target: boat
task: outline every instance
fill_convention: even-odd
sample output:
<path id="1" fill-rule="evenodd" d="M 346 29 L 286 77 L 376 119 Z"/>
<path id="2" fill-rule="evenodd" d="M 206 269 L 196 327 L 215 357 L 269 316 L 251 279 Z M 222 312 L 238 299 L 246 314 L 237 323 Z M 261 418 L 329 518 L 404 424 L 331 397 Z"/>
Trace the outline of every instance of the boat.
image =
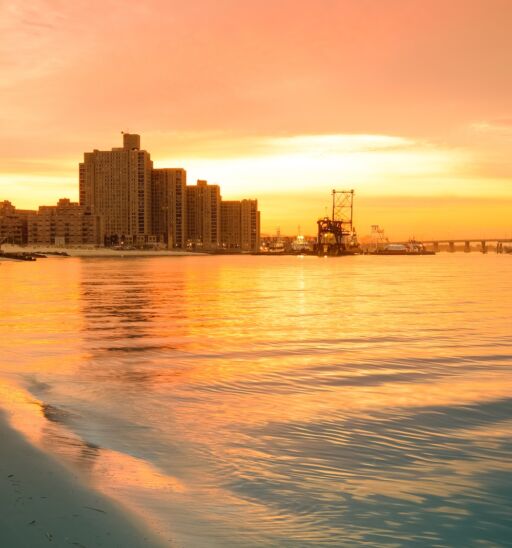
<path id="1" fill-rule="evenodd" d="M 427 250 L 423 243 L 412 240 L 404 244 L 388 244 L 381 248 L 378 248 L 372 251 L 369 251 L 368 254 L 373 255 L 436 255 L 435 251 Z"/>
<path id="2" fill-rule="evenodd" d="M 285 249 L 284 244 L 281 240 L 276 240 L 278 241 L 271 242 L 267 248 L 267 252 L 271 254 L 280 254 L 284 253 Z"/>
<path id="3" fill-rule="evenodd" d="M 267 254 L 283 254 L 285 251 L 285 245 L 280 233 L 280 227 L 277 228 L 276 236 L 268 243 L 264 252 Z"/>
<path id="4" fill-rule="evenodd" d="M 298 236 L 293 241 L 291 245 L 292 251 L 299 254 L 311 252 L 311 248 L 310 244 L 306 240 L 304 236 L 300 234 L 300 230 Z"/>

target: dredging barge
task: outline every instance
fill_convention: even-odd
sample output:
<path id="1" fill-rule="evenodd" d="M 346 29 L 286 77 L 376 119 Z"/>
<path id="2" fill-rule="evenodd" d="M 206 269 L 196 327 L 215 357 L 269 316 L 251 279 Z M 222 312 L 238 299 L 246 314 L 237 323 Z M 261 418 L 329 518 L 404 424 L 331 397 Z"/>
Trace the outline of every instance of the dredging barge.
<path id="1" fill-rule="evenodd" d="M 383 241 L 377 242 L 375 248 L 371 249 L 367 247 L 362 248 L 359 244 L 353 222 L 354 190 L 345 190 L 339 191 L 332 189 L 332 214 L 331 219 L 327 216 L 317 221 L 318 233 L 314 251 L 319 256 L 343 256 L 363 254 L 374 255 L 394 255 L 405 256 L 436 255 L 435 251 L 427 250 L 423 243 L 411 240 L 405 244 L 391 244 Z M 372 225 L 372 231 L 378 233 L 379 237 L 383 240 L 383 231 L 376 225 Z"/>
<path id="2" fill-rule="evenodd" d="M 332 218 L 327 217 L 317 220 L 318 233 L 314 251 L 319 256 L 342 256 L 362 254 L 353 225 L 353 210 L 354 190 L 345 190 L 339 191 L 332 189 Z"/>

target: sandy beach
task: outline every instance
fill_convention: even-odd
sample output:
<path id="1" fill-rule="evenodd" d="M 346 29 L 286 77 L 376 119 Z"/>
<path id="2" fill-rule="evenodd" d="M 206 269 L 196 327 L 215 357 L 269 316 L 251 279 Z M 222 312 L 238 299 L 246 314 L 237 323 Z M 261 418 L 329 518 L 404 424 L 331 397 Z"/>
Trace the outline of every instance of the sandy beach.
<path id="1" fill-rule="evenodd" d="M 171 545 L 155 537 L 141 524 L 136 523 L 132 515 L 125 513 L 112 501 L 92 490 L 88 490 L 71 472 L 27 442 L 20 434 L 10 428 L 4 415 L 0 413 L 0 508 L 0 546 L 9 548 L 68 547 L 90 548 L 95 547 L 158 547 Z"/>
<path id="2" fill-rule="evenodd" d="M 60 247 L 39 245 L 37 246 L 19 246 L 8 244 L 2 244 L 1 249 L 6 252 L 25 252 L 29 253 L 34 252 L 38 253 L 51 252 L 66 252 L 69 256 L 76 257 L 110 257 L 114 258 L 133 257 L 171 257 L 194 256 L 206 256 L 209 254 L 196 252 L 161 250 L 117 250 L 110 248 L 78 247 Z"/>

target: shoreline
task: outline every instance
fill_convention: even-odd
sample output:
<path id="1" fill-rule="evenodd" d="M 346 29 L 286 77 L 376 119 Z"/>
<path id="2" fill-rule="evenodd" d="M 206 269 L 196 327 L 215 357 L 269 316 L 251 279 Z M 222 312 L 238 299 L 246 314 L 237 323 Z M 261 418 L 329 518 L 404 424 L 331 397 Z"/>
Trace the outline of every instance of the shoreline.
<path id="1" fill-rule="evenodd" d="M 29 441 L 9 424 L 5 411 L 0 410 L 0 434 L 2 441 L 0 453 L 0 540 L 2 546 L 29 546 L 33 548 L 52 545 L 61 547 L 74 546 L 90 548 L 94 546 L 123 547 L 152 547 L 157 548 L 171 545 L 158 538 L 148 528 L 113 500 L 89 487 L 68 469 Z"/>
<path id="2" fill-rule="evenodd" d="M 185 251 L 155 250 L 117 250 L 110 248 L 65 247 L 45 246 L 41 245 L 33 246 L 20 246 L 9 244 L 2 244 L 2 250 L 6 252 L 20 253 L 24 252 L 29 253 L 44 253 L 45 251 L 52 252 L 65 252 L 71 257 L 111 257 L 115 258 L 132 257 L 171 257 L 194 256 L 206 256 L 210 254 L 206 253 Z"/>

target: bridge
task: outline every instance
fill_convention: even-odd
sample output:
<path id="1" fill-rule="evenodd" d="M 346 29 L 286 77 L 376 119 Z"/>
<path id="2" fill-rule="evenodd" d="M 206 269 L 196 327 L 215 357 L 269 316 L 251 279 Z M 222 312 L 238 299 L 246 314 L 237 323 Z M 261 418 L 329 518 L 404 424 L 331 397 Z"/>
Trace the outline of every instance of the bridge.
<path id="1" fill-rule="evenodd" d="M 512 244 L 512 238 L 471 238 L 465 239 L 446 239 L 424 240 L 414 240 L 426 246 L 431 246 L 437 253 L 440 249 L 440 244 L 444 244 L 448 246 L 448 252 L 456 252 L 456 244 L 464 244 L 464 252 L 469 253 L 471 250 L 471 244 L 479 244 L 481 253 L 487 253 L 488 249 L 488 244 L 492 243 L 496 244 L 496 253 L 504 253 L 504 244 L 508 243 Z M 407 244 L 407 241 L 401 241 L 399 242 L 389 242 L 396 244 Z"/>

